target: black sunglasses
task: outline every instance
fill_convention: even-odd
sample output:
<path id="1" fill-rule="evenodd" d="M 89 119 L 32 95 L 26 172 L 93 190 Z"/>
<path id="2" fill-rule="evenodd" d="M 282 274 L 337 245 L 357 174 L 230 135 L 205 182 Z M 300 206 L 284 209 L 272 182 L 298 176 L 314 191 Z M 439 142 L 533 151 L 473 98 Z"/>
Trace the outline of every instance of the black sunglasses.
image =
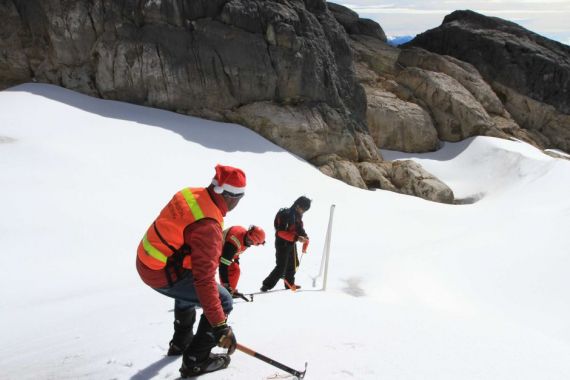
<path id="1" fill-rule="evenodd" d="M 245 194 L 246 193 L 242 193 L 236 194 L 237 193 L 232 193 L 226 190 L 226 191 L 223 192 L 222 195 L 231 198 L 238 199 L 242 198 Z"/>

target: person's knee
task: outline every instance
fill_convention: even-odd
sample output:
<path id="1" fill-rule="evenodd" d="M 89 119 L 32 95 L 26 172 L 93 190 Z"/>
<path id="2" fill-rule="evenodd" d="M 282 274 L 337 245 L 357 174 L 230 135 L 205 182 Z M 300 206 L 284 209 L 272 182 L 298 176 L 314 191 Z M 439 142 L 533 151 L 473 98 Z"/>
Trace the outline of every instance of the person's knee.
<path id="1" fill-rule="evenodd" d="M 233 301 L 230 297 L 229 301 L 225 302 L 222 303 L 222 307 L 225 314 L 228 315 L 230 314 L 233 309 Z"/>
<path id="2" fill-rule="evenodd" d="M 229 314 L 233 309 L 233 298 L 231 294 L 224 288 L 221 288 L 219 293 L 221 302 L 222 308 L 225 314 Z"/>

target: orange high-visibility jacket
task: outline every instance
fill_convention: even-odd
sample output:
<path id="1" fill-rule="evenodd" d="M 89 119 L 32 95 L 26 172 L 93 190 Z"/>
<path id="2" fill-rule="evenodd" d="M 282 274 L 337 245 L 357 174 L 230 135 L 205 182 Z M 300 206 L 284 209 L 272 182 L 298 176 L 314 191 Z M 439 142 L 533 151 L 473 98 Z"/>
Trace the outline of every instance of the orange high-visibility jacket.
<path id="1" fill-rule="evenodd" d="M 159 270 L 164 268 L 169 257 L 184 245 L 184 229 L 190 224 L 204 218 L 210 218 L 215 220 L 223 227 L 223 215 L 211 198 L 205 188 L 185 188 L 175 194 L 171 200 L 162 210 L 157 218 L 148 229 L 138 247 L 137 254 L 140 260 L 150 269 Z M 183 260 L 183 268 L 192 269 L 190 256 L 186 255 Z"/>

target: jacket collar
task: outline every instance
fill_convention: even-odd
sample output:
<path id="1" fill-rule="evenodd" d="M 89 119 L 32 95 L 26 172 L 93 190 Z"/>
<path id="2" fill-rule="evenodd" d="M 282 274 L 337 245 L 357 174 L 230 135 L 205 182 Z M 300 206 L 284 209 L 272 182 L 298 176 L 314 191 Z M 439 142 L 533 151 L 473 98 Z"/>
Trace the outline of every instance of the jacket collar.
<path id="1" fill-rule="evenodd" d="M 208 187 L 207 190 L 209 195 L 220 211 L 223 217 L 225 217 L 228 211 L 227 206 L 224 199 L 222 195 L 215 193 L 211 187 Z"/>

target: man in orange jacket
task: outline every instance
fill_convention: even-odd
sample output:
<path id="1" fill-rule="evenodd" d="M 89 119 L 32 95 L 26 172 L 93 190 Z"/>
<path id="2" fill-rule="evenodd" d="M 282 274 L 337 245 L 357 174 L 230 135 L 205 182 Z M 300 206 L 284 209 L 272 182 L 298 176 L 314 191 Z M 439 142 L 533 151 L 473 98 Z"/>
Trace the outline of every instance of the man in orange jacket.
<path id="1" fill-rule="evenodd" d="M 242 170 L 228 166 L 216 165 L 216 174 L 207 188 L 186 188 L 176 193 L 148 229 L 138 247 L 136 264 L 139 275 L 145 283 L 158 292 L 174 299 L 174 334 L 170 344 L 168 355 L 184 355 L 180 372 L 182 377 L 195 376 L 225 368 L 229 365 L 231 355 L 235 350 L 237 342 L 231 327 L 227 325 L 226 320 L 233 307 L 232 296 L 216 282 L 216 274 L 222 250 L 223 236 L 223 217 L 237 205 L 244 194 L 247 178 Z M 194 337 L 192 328 L 196 318 L 195 307 L 202 306 L 203 312 Z M 227 354 L 212 354 L 210 350 L 217 345 L 228 349 Z"/>
<path id="2" fill-rule="evenodd" d="M 274 226 L 276 230 L 276 238 L 275 242 L 276 254 L 276 265 L 272 271 L 264 280 L 260 291 L 265 292 L 273 288 L 280 278 L 284 278 L 286 289 L 296 290 L 301 287 L 295 283 L 295 275 L 299 262 L 296 249 L 296 242 L 299 241 L 305 245 L 305 250 L 309 239 L 304 229 L 302 220 L 303 214 L 311 207 L 311 200 L 304 196 L 300 196 L 293 204 L 290 208 L 281 208 L 276 215 L 274 222 Z"/>
<path id="3" fill-rule="evenodd" d="M 239 260 L 241 254 L 252 245 L 256 246 L 265 244 L 265 231 L 260 227 L 253 225 L 246 230 L 243 226 L 233 226 L 224 231 L 224 242 L 222 254 L 220 259 L 219 274 L 220 282 L 232 295 L 235 298 L 241 296 L 237 289 L 237 284 L 239 280 L 241 272 Z"/>

